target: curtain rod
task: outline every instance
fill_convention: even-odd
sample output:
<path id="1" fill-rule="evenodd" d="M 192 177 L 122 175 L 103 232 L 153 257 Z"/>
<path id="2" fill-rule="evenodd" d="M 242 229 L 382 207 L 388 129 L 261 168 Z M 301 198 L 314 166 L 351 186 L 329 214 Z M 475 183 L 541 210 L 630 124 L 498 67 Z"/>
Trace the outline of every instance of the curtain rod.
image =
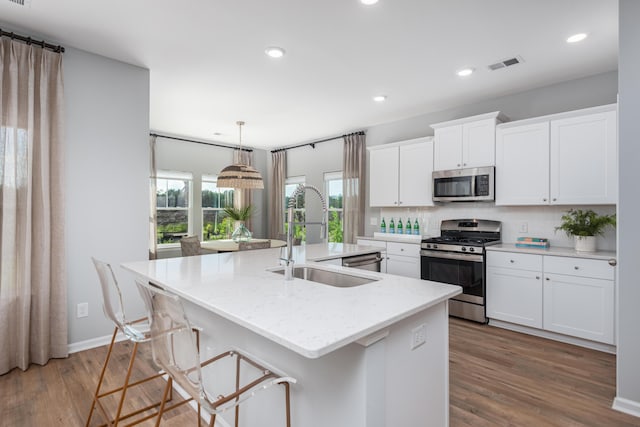
<path id="1" fill-rule="evenodd" d="M 236 150 L 240 148 L 232 146 L 206 142 L 193 140 L 184 138 L 170 136 L 162 135 L 154 133 L 150 133 L 149 135 L 154 137 L 158 137 L 186 142 L 194 143 L 225 148 Z M 253 152 L 253 149 L 244 147 L 240 150 L 248 152 Z"/>
<path id="2" fill-rule="evenodd" d="M 298 148 L 308 146 L 315 148 L 315 144 L 317 144 L 342 138 L 353 135 L 365 135 L 365 131 L 358 131 L 352 133 L 328 138 L 308 143 L 306 143 L 285 147 L 273 150 L 270 152 L 272 153 L 289 150 L 290 149 Z"/>
<path id="3" fill-rule="evenodd" d="M 18 40 L 30 45 L 30 44 L 39 45 L 44 49 L 48 49 L 57 53 L 65 53 L 65 48 L 59 45 L 55 45 L 48 43 L 43 40 L 38 40 L 28 37 L 16 34 L 13 32 L 8 32 L 0 29 L 0 36 L 4 36 L 9 37 L 12 39 Z"/>

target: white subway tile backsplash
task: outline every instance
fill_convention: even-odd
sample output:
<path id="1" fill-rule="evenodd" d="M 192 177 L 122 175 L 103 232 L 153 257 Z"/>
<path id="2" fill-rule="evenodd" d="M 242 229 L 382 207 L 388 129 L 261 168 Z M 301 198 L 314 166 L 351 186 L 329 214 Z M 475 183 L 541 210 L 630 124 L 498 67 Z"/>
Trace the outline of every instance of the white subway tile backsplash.
<path id="1" fill-rule="evenodd" d="M 555 227 L 559 225 L 561 216 L 570 208 L 591 209 L 602 214 L 611 214 L 616 212 L 615 206 L 516 206 L 510 207 L 500 206 L 490 203 L 473 202 L 471 203 L 450 203 L 427 208 L 373 208 L 369 209 L 370 214 L 385 218 L 387 225 L 392 217 L 396 220 L 400 218 L 405 221 L 407 217 L 420 220 L 421 234 L 435 236 L 440 235 L 440 222 L 445 219 L 474 218 L 497 220 L 503 222 L 502 241 L 506 243 L 514 243 L 518 237 L 525 236 L 549 238 L 551 246 L 564 247 L 573 247 L 573 239 L 568 237 L 561 231 L 555 232 Z M 598 237 L 598 248 L 604 250 L 616 250 L 616 234 L 614 229 L 609 228 L 603 237 Z M 521 222 L 527 222 L 528 232 L 524 234 L 519 232 Z M 368 235 L 372 235 L 374 231 L 379 231 L 376 227 L 368 226 L 364 232 Z M 369 220 L 365 219 L 365 224 L 369 224 Z"/>

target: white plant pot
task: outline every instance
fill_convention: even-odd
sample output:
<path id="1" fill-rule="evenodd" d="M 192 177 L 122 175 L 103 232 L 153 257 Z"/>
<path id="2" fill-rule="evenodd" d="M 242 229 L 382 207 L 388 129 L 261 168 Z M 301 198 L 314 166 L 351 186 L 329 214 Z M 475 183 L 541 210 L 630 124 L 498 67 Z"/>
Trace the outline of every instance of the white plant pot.
<path id="1" fill-rule="evenodd" d="M 596 236 L 575 236 L 575 250 L 581 252 L 592 252 L 596 251 Z"/>

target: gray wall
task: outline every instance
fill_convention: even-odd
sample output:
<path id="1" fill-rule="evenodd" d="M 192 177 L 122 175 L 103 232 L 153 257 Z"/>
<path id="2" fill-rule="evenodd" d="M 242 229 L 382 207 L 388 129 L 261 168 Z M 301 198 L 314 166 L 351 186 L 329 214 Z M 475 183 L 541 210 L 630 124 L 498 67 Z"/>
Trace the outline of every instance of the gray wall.
<path id="1" fill-rule="evenodd" d="M 135 303 L 128 306 L 129 314 L 138 316 L 143 310 L 133 283 L 118 267 L 121 262 L 148 258 L 148 196 L 149 71 L 72 48 L 67 48 L 64 58 L 64 72 L 66 123 L 66 185 L 66 240 L 67 254 L 69 340 L 72 350 L 92 345 L 80 342 L 110 334 L 113 326 L 102 313 L 102 299 L 96 273 L 91 261 L 91 256 L 110 262 L 122 279 L 125 299 Z M 76 305 L 82 302 L 89 302 L 89 317 L 76 319 Z"/>
<path id="2" fill-rule="evenodd" d="M 640 147 L 637 140 L 640 133 L 640 79 L 640 28 L 636 20 L 640 15 L 640 3 L 635 0 L 621 0 L 619 11 L 620 17 L 619 98 L 619 169 L 620 183 L 618 215 L 619 250 L 618 283 L 618 318 L 617 391 L 616 406 L 627 404 L 640 416 L 640 371 L 639 367 L 640 355 L 640 311 L 638 307 L 640 300 L 640 266 L 637 245 L 640 240 L 640 229 L 637 224 L 640 201 L 638 194 Z"/>

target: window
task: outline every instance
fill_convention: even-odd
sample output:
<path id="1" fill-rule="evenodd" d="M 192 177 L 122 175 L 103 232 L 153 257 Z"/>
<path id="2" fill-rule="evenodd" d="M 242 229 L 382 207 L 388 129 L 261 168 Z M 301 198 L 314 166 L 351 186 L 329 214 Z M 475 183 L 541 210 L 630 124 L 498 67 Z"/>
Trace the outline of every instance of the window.
<path id="1" fill-rule="evenodd" d="M 297 196 L 294 208 L 294 222 L 299 224 L 294 225 L 294 238 L 300 238 L 302 242 L 306 240 L 306 228 L 300 224 L 305 222 L 305 195 L 304 192 Z M 291 177 L 286 179 L 285 184 L 285 199 L 284 206 L 285 210 L 284 217 L 285 220 L 284 229 L 286 233 L 288 230 L 288 208 L 290 199 L 293 193 L 299 184 L 305 184 L 305 176 L 300 176 L 298 177 Z"/>
<path id="2" fill-rule="evenodd" d="M 158 171 L 156 180 L 157 234 L 157 242 L 159 245 L 176 243 L 183 237 L 188 235 L 191 228 L 190 223 L 190 212 L 192 185 L 192 175 L 188 173 L 162 171 Z"/>
<path id="3" fill-rule="evenodd" d="M 226 216 L 224 209 L 227 207 L 233 207 L 234 199 L 234 190 L 230 188 L 217 188 L 217 176 L 202 176 L 202 240 L 205 241 L 223 239 L 229 238 L 233 230 L 233 224 L 230 218 Z"/>
<path id="4" fill-rule="evenodd" d="M 328 228 L 327 233 L 329 242 L 343 242 L 343 176 L 342 172 L 324 173 L 325 191 L 327 201 L 328 213 L 327 224 Z"/>

